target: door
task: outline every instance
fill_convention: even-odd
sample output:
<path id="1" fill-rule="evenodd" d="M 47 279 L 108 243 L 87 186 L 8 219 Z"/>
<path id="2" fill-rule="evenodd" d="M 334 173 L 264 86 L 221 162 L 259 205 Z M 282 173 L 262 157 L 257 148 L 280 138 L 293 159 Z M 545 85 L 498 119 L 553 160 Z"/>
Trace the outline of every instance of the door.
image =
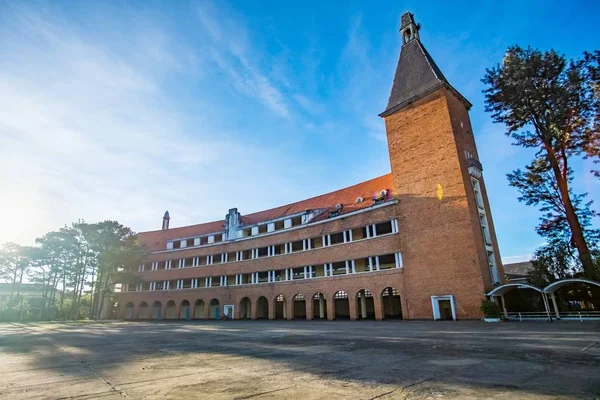
<path id="1" fill-rule="evenodd" d="M 190 319 L 190 307 L 187 307 L 185 310 L 185 319 L 188 320 Z"/>
<path id="2" fill-rule="evenodd" d="M 439 304 L 440 318 L 442 320 L 453 320 L 452 311 L 451 307 L 450 300 L 439 300 Z"/>
<path id="3" fill-rule="evenodd" d="M 233 319 L 233 312 L 234 306 L 232 305 L 225 305 L 224 308 L 224 315 L 232 319 Z"/>

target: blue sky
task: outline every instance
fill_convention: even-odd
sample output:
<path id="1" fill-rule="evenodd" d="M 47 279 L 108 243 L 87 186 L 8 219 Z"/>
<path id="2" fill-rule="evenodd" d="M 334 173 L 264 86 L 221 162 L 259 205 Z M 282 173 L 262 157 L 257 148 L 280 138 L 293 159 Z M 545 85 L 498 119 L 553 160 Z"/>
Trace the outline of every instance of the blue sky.
<path id="1" fill-rule="evenodd" d="M 0 242 L 32 243 L 35 237 L 79 218 L 87 220 L 116 219 L 138 231 L 159 229 L 164 210 L 170 210 L 172 227 L 223 218 L 231 206 L 248 213 L 317 195 L 390 172 L 383 121 L 377 116 L 386 105 L 400 48 L 399 16 L 409 9 L 422 25 L 421 39 L 450 82 L 474 104 L 471 115 L 503 259 L 525 259 L 542 241 L 534 232 L 539 212 L 516 201 L 517 192 L 508 185 L 504 174 L 526 164 L 532 154 L 510 145 L 502 126 L 494 125 L 484 111 L 481 79 L 486 68 L 499 62 L 510 44 L 530 45 L 544 49 L 552 47 L 574 57 L 597 47 L 600 30 L 596 20 L 600 12 L 599 2 L 506 2 L 340 1 L 90 2 L 0 2 L 0 164 L 1 208 L 5 219 L 0 229 Z M 589 165 L 577 164 L 576 191 L 587 191 L 598 203 L 600 184 L 587 173 Z"/>

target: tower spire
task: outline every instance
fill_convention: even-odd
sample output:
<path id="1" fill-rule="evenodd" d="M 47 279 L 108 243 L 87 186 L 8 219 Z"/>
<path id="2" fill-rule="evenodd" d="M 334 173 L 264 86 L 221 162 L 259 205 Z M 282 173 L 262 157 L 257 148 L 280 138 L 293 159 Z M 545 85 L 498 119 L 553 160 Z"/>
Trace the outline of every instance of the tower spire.
<path id="1" fill-rule="evenodd" d="M 402 46 L 396 71 L 387 107 L 379 116 L 384 117 L 390 115 L 443 87 L 449 90 L 458 97 L 469 110 L 471 104 L 451 86 L 433 59 L 422 44 L 419 36 L 420 24 L 416 24 L 413 14 L 406 12 L 401 18 L 400 32 L 402 37 Z"/>
<path id="2" fill-rule="evenodd" d="M 414 40 L 420 40 L 419 36 L 420 24 L 416 24 L 414 20 L 414 16 L 411 12 L 407 12 L 401 16 L 401 22 L 400 31 L 402 38 L 403 42 L 403 46 Z"/>
<path id="3" fill-rule="evenodd" d="M 169 227 L 170 218 L 169 213 L 170 212 L 166 211 L 163 217 L 162 230 L 167 230 Z"/>

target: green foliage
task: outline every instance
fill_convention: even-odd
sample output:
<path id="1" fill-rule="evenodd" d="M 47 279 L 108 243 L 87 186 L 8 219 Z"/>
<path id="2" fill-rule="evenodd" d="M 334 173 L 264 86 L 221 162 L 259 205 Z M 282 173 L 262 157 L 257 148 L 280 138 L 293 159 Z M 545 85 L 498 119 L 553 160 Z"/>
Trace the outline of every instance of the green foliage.
<path id="1" fill-rule="evenodd" d="M 500 318 L 502 314 L 500 307 L 496 302 L 489 300 L 484 300 L 486 301 L 482 301 L 480 308 L 486 318 Z"/>
<path id="2" fill-rule="evenodd" d="M 543 215 L 536 231 L 551 241 L 569 241 L 577 250 L 585 275 L 594 280 L 596 274 L 588 242 L 593 233 L 589 231 L 589 222 L 594 214 L 590 207 L 591 203 L 583 204 L 585 195 L 575 194 L 570 188 L 573 178 L 573 171 L 568 164 L 573 157 L 585 157 L 598 159 L 600 138 L 598 132 L 600 117 L 599 52 L 585 53 L 583 58 L 568 61 L 564 56 L 553 50 L 542 52 L 536 49 L 513 46 L 508 49 L 502 64 L 487 70 L 483 82 L 488 86 L 484 91 L 486 99 L 486 111 L 491 112 L 495 122 L 504 124 L 507 128 L 506 134 L 512 138 L 515 145 L 538 150 L 531 163 L 526 166 L 524 171 L 519 169 L 508 175 L 509 183 L 518 189 L 521 195 L 519 199 L 529 205 L 539 206 Z"/>
<path id="3" fill-rule="evenodd" d="M 38 319 L 66 319 L 97 318 L 101 316 L 104 298 L 111 295 L 114 282 L 121 282 L 135 284 L 139 278 L 130 271 L 145 260 L 145 253 L 134 232 L 115 221 L 105 221 L 93 224 L 79 221 L 56 231 L 49 232 L 36 240 L 37 247 L 24 247 L 10 243 L 0 247 L 0 279 L 13 283 L 14 293 L 7 304 L 0 306 L 0 318 L 15 320 Z M 35 284 L 40 293 L 39 297 L 27 297 L 19 296 L 19 289 L 24 279 Z"/>

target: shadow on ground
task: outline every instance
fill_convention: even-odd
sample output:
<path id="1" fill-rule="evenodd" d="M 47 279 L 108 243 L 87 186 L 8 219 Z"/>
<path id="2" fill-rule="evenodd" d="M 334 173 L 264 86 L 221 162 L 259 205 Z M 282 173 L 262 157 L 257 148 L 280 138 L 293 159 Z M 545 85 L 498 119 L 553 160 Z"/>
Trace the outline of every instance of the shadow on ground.
<path id="1" fill-rule="evenodd" d="M 138 396 L 195 397 L 201 392 L 208 398 L 244 398 L 260 396 L 271 398 L 300 397 L 304 388 L 316 398 L 347 398 L 351 393 L 354 398 L 500 397 L 505 396 L 536 398 L 559 395 L 577 398 L 591 398 L 600 393 L 600 323 L 506 323 L 493 325 L 474 322 L 416 322 L 216 321 L 150 322 L 8 324 L 0 325 L 0 354 L 5 368 L 0 367 L 0 397 L 27 394 L 18 390 L 26 376 L 30 385 L 52 381 L 52 376 L 59 376 L 58 382 L 68 385 L 70 379 L 101 379 L 111 388 L 106 394 Z M 351 391 L 344 391 L 345 384 Z"/>

